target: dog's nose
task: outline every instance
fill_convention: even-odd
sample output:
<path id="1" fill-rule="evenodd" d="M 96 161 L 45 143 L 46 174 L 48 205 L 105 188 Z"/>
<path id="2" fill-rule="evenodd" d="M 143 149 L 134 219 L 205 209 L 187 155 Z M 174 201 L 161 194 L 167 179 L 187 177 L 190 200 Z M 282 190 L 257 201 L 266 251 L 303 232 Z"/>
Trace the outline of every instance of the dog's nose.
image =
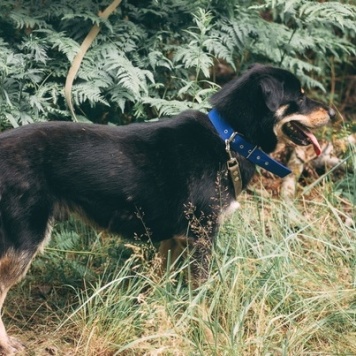
<path id="1" fill-rule="evenodd" d="M 328 114 L 329 116 L 332 121 L 334 121 L 336 117 L 336 113 L 334 109 L 330 108 L 329 107 Z"/>

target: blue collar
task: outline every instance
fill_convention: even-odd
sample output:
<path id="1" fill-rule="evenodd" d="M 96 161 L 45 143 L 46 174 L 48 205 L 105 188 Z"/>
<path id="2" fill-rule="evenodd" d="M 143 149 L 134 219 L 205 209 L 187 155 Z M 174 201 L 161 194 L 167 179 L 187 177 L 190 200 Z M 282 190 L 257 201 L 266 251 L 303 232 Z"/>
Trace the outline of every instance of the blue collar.
<path id="1" fill-rule="evenodd" d="M 291 170 L 281 164 L 273 159 L 260 149 L 247 141 L 244 138 L 241 134 L 236 133 L 233 129 L 220 115 L 216 109 L 212 109 L 208 114 L 210 120 L 222 139 L 226 142 L 226 140 L 230 140 L 233 136 L 233 138 L 230 143 L 232 150 L 241 155 L 253 163 L 265 169 L 282 178 L 291 173 Z"/>

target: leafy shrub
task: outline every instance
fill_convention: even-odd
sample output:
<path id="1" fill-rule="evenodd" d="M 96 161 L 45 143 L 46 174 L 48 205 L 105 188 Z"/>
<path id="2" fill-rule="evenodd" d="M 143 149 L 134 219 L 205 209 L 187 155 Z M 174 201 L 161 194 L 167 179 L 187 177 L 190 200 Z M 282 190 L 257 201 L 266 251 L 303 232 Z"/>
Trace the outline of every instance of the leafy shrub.
<path id="1" fill-rule="evenodd" d="M 151 119 L 164 115 L 173 115 L 187 108 L 207 109 L 209 105 L 207 100 L 216 88 L 214 71 L 219 60 L 238 73 L 254 62 L 265 62 L 281 66 L 295 72 L 302 80 L 306 87 L 320 88 L 320 95 L 325 95 L 325 87 L 332 88 L 329 100 L 341 100 L 344 87 L 335 87 L 335 78 L 349 69 L 345 65 L 355 53 L 356 15 L 356 6 L 334 2 L 264 0 L 257 5 L 255 1 L 232 0 L 228 1 L 214 0 L 189 1 L 185 0 L 143 1 L 125 0 L 107 22 L 95 15 L 111 2 L 78 0 L 75 5 L 70 1 L 57 1 L 35 2 L 26 0 L 12 4 L 4 0 L 0 0 L 0 122 L 2 126 L 15 126 L 37 121 L 56 119 L 70 120 L 63 93 L 64 83 L 72 60 L 93 24 L 100 24 L 101 30 L 85 57 L 73 86 L 72 95 L 79 119 L 103 123 L 123 124 L 133 121 Z"/>

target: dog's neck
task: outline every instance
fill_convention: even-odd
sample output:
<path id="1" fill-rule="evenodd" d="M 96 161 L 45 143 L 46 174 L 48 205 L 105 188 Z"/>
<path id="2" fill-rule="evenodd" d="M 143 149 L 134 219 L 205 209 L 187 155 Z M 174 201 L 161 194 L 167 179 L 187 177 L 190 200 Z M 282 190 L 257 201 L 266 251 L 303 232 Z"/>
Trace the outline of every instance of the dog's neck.
<path id="1" fill-rule="evenodd" d="M 209 118 L 219 135 L 224 141 L 225 143 L 230 145 L 231 149 L 251 162 L 282 178 L 291 173 L 290 169 L 284 166 L 269 156 L 259 148 L 249 142 L 240 134 L 234 131 L 232 127 L 224 120 L 216 109 L 212 109 L 208 114 Z"/>

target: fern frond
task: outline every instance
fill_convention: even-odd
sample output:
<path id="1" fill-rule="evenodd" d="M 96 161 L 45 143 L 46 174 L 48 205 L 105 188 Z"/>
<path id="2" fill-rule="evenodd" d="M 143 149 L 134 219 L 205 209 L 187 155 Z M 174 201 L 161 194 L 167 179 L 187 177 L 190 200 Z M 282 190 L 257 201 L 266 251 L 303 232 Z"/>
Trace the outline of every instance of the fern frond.
<path id="1" fill-rule="evenodd" d="M 100 103 L 106 105 L 106 106 L 110 106 L 110 105 L 103 97 L 99 86 L 95 86 L 95 83 L 89 82 L 84 82 L 86 83 L 82 83 L 73 85 L 72 94 L 75 104 L 79 106 L 85 102 L 88 101 L 92 106 L 96 103 Z"/>
<path id="2" fill-rule="evenodd" d="M 64 32 L 56 32 L 52 30 L 46 29 L 43 29 L 34 31 L 40 34 L 45 34 L 49 45 L 51 45 L 52 48 L 57 49 L 67 57 L 70 62 L 73 60 L 79 49 L 79 46 L 77 42 L 66 36 Z"/>
<path id="3" fill-rule="evenodd" d="M 62 16 L 62 20 L 67 20 L 78 19 L 91 22 L 92 25 L 95 25 L 100 26 L 101 22 L 102 23 L 108 22 L 107 21 L 98 16 L 94 13 L 93 12 L 85 11 L 80 13 L 76 12 L 72 11 L 74 12 L 67 12 Z"/>
<path id="4" fill-rule="evenodd" d="M 35 29 L 36 28 L 44 29 L 49 27 L 47 23 L 44 21 L 38 18 L 31 16 L 28 11 L 27 11 L 23 8 L 18 8 L 20 9 L 16 9 L 16 11 L 12 11 L 9 16 L 11 20 L 15 23 L 16 28 L 20 29 L 25 28 Z"/>
<path id="5" fill-rule="evenodd" d="M 198 106 L 189 101 L 168 100 L 157 98 L 153 98 L 147 97 L 142 99 L 142 104 L 147 104 L 155 108 L 158 117 L 167 116 L 173 116 L 178 114 L 185 110 L 192 109 L 196 109 Z"/>
<path id="6" fill-rule="evenodd" d="M 197 68 L 202 71 L 205 78 L 208 78 L 210 75 L 210 69 L 213 64 L 213 58 L 211 54 L 205 53 L 199 48 L 195 46 L 188 46 L 178 50 L 174 57 L 174 63 L 178 65 L 181 61 L 185 68 Z"/>
<path id="7" fill-rule="evenodd" d="M 149 63 L 152 69 L 154 70 L 158 67 L 163 67 L 169 69 L 167 70 L 172 70 L 173 68 L 173 64 L 168 58 L 164 56 L 162 52 L 155 50 L 148 53 L 148 57 Z"/>
<path id="8" fill-rule="evenodd" d="M 80 236 L 75 231 L 63 230 L 59 232 L 55 232 L 53 237 L 56 241 L 56 247 L 61 250 L 75 250 L 80 240 Z"/>
<path id="9" fill-rule="evenodd" d="M 254 62 L 269 63 L 289 69 L 300 77 L 304 86 L 323 89 L 335 78 L 344 77 L 345 64 L 355 55 L 356 6 L 351 2 L 296 0 L 265 0 L 261 2 L 231 0 L 201 0 L 197 1 L 181 0 L 150 1 L 141 3 L 125 1 L 107 22 L 96 16 L 104 2 L 79 0 L 74 3 L 68 0 L 58 1 L 21 1 L 15 6 L 8 1 L 0 1 L 0 107 L 0 120 L 7 126 L 30 122 L 29 118 L 20 113 L 27 113 L 34 121 L 52 118 L 68 118 L 68 112 L 63 101 L 62 89 L 71 62 L 79 49 L 79 45 L 93 24 L 100 25 L 101 31 L 86 54 L 74 83 L 74 101 L 93 122 L 98 117 L 97 112 L 108 113 L 107 105 L 111 106 L 110 112 L 119 109 L 132 119 L 151 118 L 156 115 L 171 115 L 187 108 L 198 108 L 204 110 L 209 106 L 207 98 L 216 88 L 204 78 L 210 78 L 212 66 L 222 59 L 238 72 Z M 334 93 L 333 97 L 341 98 L 343 93 Z M 335 73 L 331 78 L 331 67 Z M 92 107 L 96 107 L 94 116 Z M 152 104 L 155 110 L 148 107 Z"/>
<path id="10" fill-rule="evenodd" d="M 9 122 L 11 126 L 15 128 L 18 127 L 19 127 L 18 118 L 19 117 L 15 117 L 13 112 L 2 112 L 2 114 L 0 114 L 0 118 L 2 115 L 5 116 L 5 120 L 1 120 L 1 121 L 5 121 Z"/>
<path id="11" fill-rule="evenodd" d="M 356 30 L 356 6 L 352 5 L 344 4 L 337 2 L 326 2 L 320 3 L 306 2 L 299 8 L 299 15 L 303 20 L 307 24 L 327 24 L 338 27 L 344 31 L 345 27 L 354 31 Z"/>
<path id="12" fill-rule="evenodd" d="M 106 62 L 103 69 L 109 72 L 112 72 L 114 76 L 117 80 L 117 84 L 121 86 L 133 94 L 134 97 L 140 97 L 142 92 L 146 93 L 148 92 L 147 81 L 154 82 L 154 78 L 152 73 L 147 70 L 141 70 L 140 68 L 136 67 L 126 58 L 118 54 L 113 52 L 106 58 Z"/>
<path id="13" fill-rule="evenodd" d="M 126 90 L 126 89 L 119 85 L 113 85 L 108 91 L 107 93 L 107 97 L 110 98 L 110 102 L 112 102 L 120 108 L 123 113 L 125 112 L 125 106 L 127 102 L 133 102 L 137 101 L 137 98 L 130 92 Z"/>
<path id="14" fill-rule="evenodd" d="M 180 47 L 176 52 L 172 61 L 179 66 L 180 61 L 186 68 L 196 68 L 197 78 L 201 71 L 206 79 L 210 77 L 210 69 L 213 64 L 213 57 L 207 50 L 212 44 L 208 34 L 212 27 L 211 25 L 212 17 L 210 13 L 200 9 L 197 15 L 194 16 L 196 26 L 186 31 L 190 38 L 192 38 L 188 45 Z"/>

